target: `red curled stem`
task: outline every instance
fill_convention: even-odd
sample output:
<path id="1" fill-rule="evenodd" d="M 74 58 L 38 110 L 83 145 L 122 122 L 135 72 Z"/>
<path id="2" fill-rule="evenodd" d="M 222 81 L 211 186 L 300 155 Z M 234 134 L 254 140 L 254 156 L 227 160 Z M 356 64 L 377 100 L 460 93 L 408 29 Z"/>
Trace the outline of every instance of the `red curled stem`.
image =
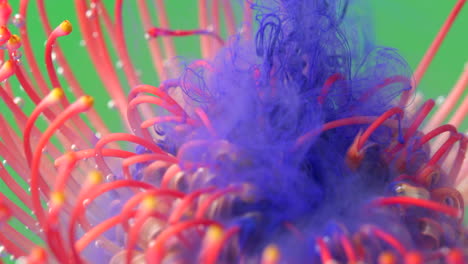
<path id="1" fill-rule="evenodd" d="M 130 166 L 137 163 L 141 163 L 151 161 L 159 160 L 168 162 L 173 164 L 178 162 L 178 161 L 175 157 L 167 156 L 169 155 L 157 154 L 141 154 L 137 155 L 134 155 L 123 160 L 122 165 L 122 170 L 124 175 L 126 179 L 131 179 L 132 177 L 130 172 L 129 167 Z"/>

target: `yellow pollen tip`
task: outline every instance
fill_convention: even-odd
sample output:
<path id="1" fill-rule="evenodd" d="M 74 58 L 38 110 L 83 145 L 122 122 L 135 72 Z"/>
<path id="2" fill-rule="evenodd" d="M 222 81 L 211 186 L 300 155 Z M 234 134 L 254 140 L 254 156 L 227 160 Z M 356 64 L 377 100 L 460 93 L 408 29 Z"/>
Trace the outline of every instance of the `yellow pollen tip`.
<path id="1" fill-rule="evenodd" d="M 50 99 L 54 101 L 57 101 L 61 99 L 64 95 L 63 90 L 60 88 L 54 88 L 50 93 Z"/>
<path id="2" fill-rule="evenodd" d="M 147 196 L 142 200 L 141 207 L 144 210 L 148 211 L 152 211 L 156 209 L 157 205 L 157 201 L 155 197 L 151 196 Z"/>
<path id="3" fill-rule="evenodd" d="M 14 64 L 13 63 L 11 60 L 9 60 L 5 62 L 4 63 L 1 68 L 3 70 L 10 70 L 12 69 Z"/>
<path id="4" fill-rule="evenodd" d="M 272 244 L 272 245 L 267 246 L 264 250 L 262 256 L 262 262 L 265 263 L 273 263 L 277 262 L 280 258 L 280 252 L 277 246 Z"/>
<path id="5" fill-rule="evenodd" d="M 95 185 L 100 184 L 103 180 L 104 178 L 101 172 L 99 171 L 91 171 L 88 175 L 88 180 L 90 184 Z"/>
<path id="6" fill-rule="evenodd" d="M 213 225 L 209 227 L 206 234 L 206 238 L 207 242 L 216 242 L 221 241 L 224 235 L 224 232 L 222 228 L 218 226 L 214 225 Z"/>
<path id="7" fill-rule="evenodd" d="M 35 247 L 37 248 L 32 249 L 30 255 L 30 260 L 33 261 L 38 262 L 42 261 L 45 262 L 47 258 L 47 255 L 44 249 L 39 247 Z"/>
<path id="8" fill-rule="evenodd" d="M 79 99 L 81 103 L 87 107 L 92 107 L 94 103 L 94 98 L 90 96 L 81 96 L 83 97 L 79 97 L 81 98 Z"/>
<path id="9" fill-rule="evenodd" d="M 60 191 L 54 191 L 53 193 L 52 191 L 50 198 L 51 196 L 51 203 L 54 205 L 62 205 L 65 201 L 65 196 L 64 192 Z"/>
<path id="10" fill-rule="evenodd" d="M 71 33 L 73 28 L 71 22 L 67 20 L 63 21 L 59 26 L 60 28 L 63 32 L 63 33 L 67 34 Z"/>
<path id="11" fill-rule="evenodd" d="M 21 39 L 18 35 L 12 34 L 14 35 L 11 35 L 8 41 L 8 45 L 16 45 L 21 43 Z"/>

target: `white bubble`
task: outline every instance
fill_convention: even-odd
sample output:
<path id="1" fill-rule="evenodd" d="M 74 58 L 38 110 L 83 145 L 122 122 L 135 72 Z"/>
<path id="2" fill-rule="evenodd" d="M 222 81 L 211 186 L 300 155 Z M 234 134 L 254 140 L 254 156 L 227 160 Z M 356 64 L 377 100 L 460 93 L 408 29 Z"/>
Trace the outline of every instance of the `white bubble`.
<path id="1" fill-rule="evenodd" d="M 21 108 L 24 106 L 24 100 L 20 97 L 15 97 L 14 100 L 13 100 L 16 105 Z"/>
<path id="2" fill-rule="evenodd" d="M 107 107 L 110 109 L 115 109 L 115 102 L 113 100 L 109 100 L 107 104 Z"/>

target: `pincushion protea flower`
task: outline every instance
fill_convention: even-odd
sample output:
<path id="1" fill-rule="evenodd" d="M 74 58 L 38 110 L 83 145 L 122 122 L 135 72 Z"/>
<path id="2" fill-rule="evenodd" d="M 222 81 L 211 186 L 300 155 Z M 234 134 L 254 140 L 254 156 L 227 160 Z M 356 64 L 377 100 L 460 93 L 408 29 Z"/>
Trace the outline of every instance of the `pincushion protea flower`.
<path id="1" fill-rule="evenodd" d="M 365 26 L 353 19 L 353 7 L 341 1 L 268 1 L 243 4 L 242 23 L 236 23 L 230 1 L 199 1 L 200 28 L 187 30 L 173 30 L 169 26 L 162 1 L 156 1 L 161 26 L 153 27 L 146 1 L 138 2 L 157 74 L 163 81 L 158 86 L 142 85 L 127 51 L 122 21 L 122 0 L 115 0 L 114 18 L 100 1 L 74 1 L 85 46 L 98 72 L 130 132 L 110 133 L 100 116 L 92 110 L 93 98 L 85 95 L 57 44 L 58 38 L 72 33 L 72 25 L 67 20 L 51 31 L 42 1 L 37 2 L 43 24 L 50 35 L 45 46 L 46 77 L 42 76 L 32 52 L 25 24 L 20 25 L 18 37 L 7 26 L 12 11 L 6 0 L 0 3 L 0 40 L 5 49 L 1 56 L 9 57 L 0 70 L 0 78 L 6 88 L 0 89 L 0 95 L 11 110 L 23 137 L 18 136 L 2 115 L 0 154 L 20 177 L 29 183 L 29 192 L 22 188 L 13 174 L 1 165 L 0 175 L 4 183 L 33 213 L 25 212 L 6 195 L 0 195 L 1 244 L 6 251 L 21 263 L 303 263 L 465 263 L 467 245 L 463 217 L 468 163 L 464 161 L 468 139 L 456 130 L 466 113 L 466 100 L 448 124 L 441 124 L 466 86 L 468 73 L 464 73 L 447 100 L 425 126 L 421 126 L 434 105 L 433 99 L 422 103 L 412 97 L 418 83 L 465 1 L 459 1 L 412 78 L 403 59 L 392 49 L 375 47 L 369 40 Z M 185 62 L 173 61 L 164 65 L 163 60 L 175 56 L 171 38 L 199 34 L 203 59 Z M 16 103 L 8 82 L 16 77 L 36 107 L 27 115 Z M 115 48 L 131 90 L 126 96 L 112 63 L 109 51 Z M 71 103 L 65 96 L 54 65 L 53 52 L 68 84 L 79 99 Z M 11 226 L 13 220 L 21 222 L 44 241 L 38 245 Z M 221 37 L 220 9 L 230 38 Z M 41 115 L 49 122 L 43 132 L 35 125 Z M 28 1 L 21 0 L 19 14 L 25 19 Z M 112 41 L 111 48 L 102 35 L 104 28 Z M 70 152 L 62 152 L 59 145 L 74 146 Z M 163 36 L 164 57 L 157 42 Z M 254 12 L 258 30 L 252 33 Z M 22 44 L 25 55 L 22 59 L 18 50 Z M 90 125 L 80 118 L 86 112 Z M 122 146 L 120 142 L 130 143 L 134 147 Z M 50 141 L 55 134 L 58 144 Z"/>

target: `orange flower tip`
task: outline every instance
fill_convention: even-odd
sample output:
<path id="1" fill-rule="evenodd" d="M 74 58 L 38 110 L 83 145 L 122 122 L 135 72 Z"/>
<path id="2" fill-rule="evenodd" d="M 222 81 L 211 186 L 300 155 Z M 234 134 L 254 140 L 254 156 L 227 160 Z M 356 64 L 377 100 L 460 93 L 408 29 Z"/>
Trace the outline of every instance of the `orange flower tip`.
<path id="1" fill-rule="evenodd" d="M 146 196 L 142 201 L 141 205 L 141 209 L 148 212 L 156 210 L 157 206 L 157 199 L 153 196 Z"/>
<path id="2" fill-rule="evenodd" d="M 393 253 L 386 251 L 385 251 L 381 253 L 378 258 L 378 264 L 395 264 L 397 263 L 397 259 L 395 255 Z"/>
<path id="3" fill-rule="evenodd" d="M 30 254 L 26 263 L 37 264 L 42 264 L 47 263 L 47 255 L 46 251 L 42 248 L 41 247 L 37 247 L 32 249 Z"/>
<path id="4" fill-rule="evenodd" d="M 2 45 L 6 43 L 11 37 L 11 34 L 9 30 L 6 26 L 1 26 L 0 29 L 0 45 Z"/>
<path id="5" fill-rule="evenodd" d="M 64 94 L 62 89 L 60 88 L 54 88 L 49 94 L 49 99 L 52 101 L 58 101 L 63 98 Z"/>
<path id="6" fill-rule="evenodd" d="M 206 243 L 215 243 L 220 241 L 223 239 L 224 233 L 223 229 L 219 226 L 215 225 L 213 225 L 209 227 L 206 233 Z"/>
<path id="7" fill-rule="evenodd" d="M 357 136 L 355 138 L 352 144 L 349 148 L 346 157 L 345 161 L 347 165 L 350 169 L 354 171 L 358 169 L 360 166 L 364 157 L 364 153 L 362 150 L 358 149 L 358 143 L 360 139 L 361 135 L 360 131 Z"/>
<path id="8" fill-rule="evenodd" d="M 7 60 L 9 61 L 4 62 L 1 68 L 0 69 L 0 82 L 2 82 L 4 81 L 14 74 L 14 64 L 11 60 Z"/>
<path id="9" fill-rule="evenodd" d="M 13 51 L 14 51 L 21 47 L 21 38 L 17 35 L 13 34 L 13 36 L 12 34 L 8 40 L 7 45 L 8 50 Z"/>
<path id="10" fill-rule="evenodd" d="M 90 96 L 83 96 L 79 98 L 79 100 L 84 106 L 88 107 L 88 108 L 93 106 L 94 102 L 94 98 Z"/>
<path id="11" fill-rule="evenodd" d="M 452 249 L 450 250 L 449 250 L 446 256 L 446 263 L 451 264 L 464 264 L 464 256 L 463 252 L 459 249 Z"/>
<path id="12" fill-rule="evenodd" d="M 67 35 L 71 33 L 73 28 L 71 22 L 67 20 L 65 20 L 59 25 L 58 29 L 60 29 L 60 35 L 62 36 Z"/>
<path id="13" fill-rule="evenodd" d="M 262 259 L 261 263 L 264 264 L 271 264 L 278 263 L 280 259 L 281 256 L 280 251 L 276 245 L 270 244 L 272 245 L 268 245 L 263 251 L 262 255 Z"/>
<path id="14" fill-rule="evenodd" d="M 423 257 L 422 257 L 420 253 L 416 252 L 408 252 L 404 257 L 404 264 L 420 264 L 424 263 Z"/>
<path id="15" fill-rule="evenodd" d="M 50 194 L 51 203 L 54 206 L 60 206 L 64 204 L 66 197 L 64 192 L 62 191 L 55 191 Z"/>
<path id="16" fill-rule="evenodd" d="M 8 221 L 12 214 L 10 210 L 5 204 L 1 203 L 0 204 L 0 223 Z"/>
<path id="17" fill-rule="evenodd" d="M 91 171 L 88 175 L 88 180 L 90 184 L 95 185 L 99 184 L 103 182 L 104 178 L 101 172 L 99 171 Z"/>

